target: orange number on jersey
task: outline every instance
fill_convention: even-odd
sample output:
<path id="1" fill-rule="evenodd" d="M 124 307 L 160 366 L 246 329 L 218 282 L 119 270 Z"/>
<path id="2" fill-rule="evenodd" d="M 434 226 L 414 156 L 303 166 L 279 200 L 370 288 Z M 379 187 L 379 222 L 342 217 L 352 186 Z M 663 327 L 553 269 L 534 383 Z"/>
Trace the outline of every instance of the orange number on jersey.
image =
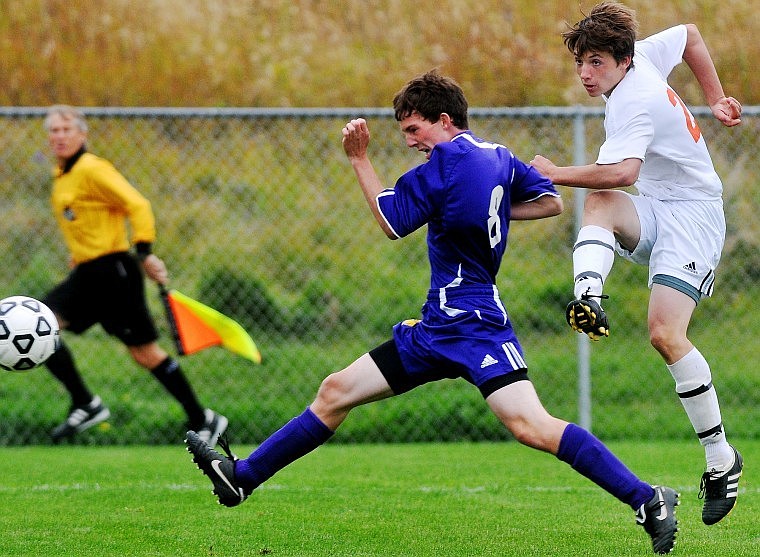
<path id="1" fill-rule="evenodd" d="M 701 136 L 701 130 L 683 102 L 671 88 L 668 88 L 668 98 L 673 106 L 680 105 L 686 120 L 686 125 L 688 130 L 695 142 L 698 142 Z"/>

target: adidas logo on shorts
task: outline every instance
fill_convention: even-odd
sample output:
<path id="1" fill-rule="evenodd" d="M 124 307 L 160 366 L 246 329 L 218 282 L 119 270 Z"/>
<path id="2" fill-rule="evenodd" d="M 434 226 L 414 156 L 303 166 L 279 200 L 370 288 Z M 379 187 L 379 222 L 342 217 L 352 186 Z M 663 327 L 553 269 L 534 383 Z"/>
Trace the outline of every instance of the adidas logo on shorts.
<path id="1" fill-rule="evenodd" d="M 480 365 L 481 369 L 498 363 L 498 361 L 493 357 L 490 354 L 486 354 L 482 361 Z"/>
<path id="2" fill-rule="evenodd" d="M 683 266 L 683 270 L 684 269 L 689 272 L 695 274 L 697 274 L 697 270 L 695 262 L 691 262 Z"/>

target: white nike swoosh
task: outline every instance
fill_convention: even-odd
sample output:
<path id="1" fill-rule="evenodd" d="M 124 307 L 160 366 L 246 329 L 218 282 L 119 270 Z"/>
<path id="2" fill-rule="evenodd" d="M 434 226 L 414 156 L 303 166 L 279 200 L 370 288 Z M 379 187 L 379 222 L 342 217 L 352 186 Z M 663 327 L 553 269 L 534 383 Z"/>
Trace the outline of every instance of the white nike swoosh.
<path id="1" fill-rule="evenodd" d="M 657 491 L 658 495 L 658 499 L 662 504 L 660 507 L 660 514 L 656 518 L 661 521 L 662 521 L 668 518 L 668 511 L 663 498 L 662 492 L 659 488 Z"/>
<path id="2" fill-rule="evenodd" d="M 230 482 L 220 469 L 221 461 L 217 460 L 212 460 L 211 465 L 214 470 L 218 475 L 232 491 L 238 494 L 238 491 Z"/>

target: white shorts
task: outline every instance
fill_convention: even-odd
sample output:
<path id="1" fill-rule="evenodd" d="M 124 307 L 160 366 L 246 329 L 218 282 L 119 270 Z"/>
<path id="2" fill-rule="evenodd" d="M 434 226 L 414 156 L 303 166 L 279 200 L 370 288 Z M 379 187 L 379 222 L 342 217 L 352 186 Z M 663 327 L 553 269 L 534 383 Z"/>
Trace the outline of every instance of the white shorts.
<path id="1" fill-rule="evenodd" d="M 711 296 L 715 277 L 714 272 L 719 262 L 725 239 L 726 228 L 722 200 L 710 201 L 693 200 L 685 201 L 664 201 L 641 195 L 633 195 L 625 192 L 634 203 L 641 227 L 641 236 L 638 244 L 632 253 L 617 244 L 616 251 L 625 259 L 649 266 L 648 284 L 650 288 L 654 282 L 673 287 L 689 295 L 697 302 L 702 297 Z"/>

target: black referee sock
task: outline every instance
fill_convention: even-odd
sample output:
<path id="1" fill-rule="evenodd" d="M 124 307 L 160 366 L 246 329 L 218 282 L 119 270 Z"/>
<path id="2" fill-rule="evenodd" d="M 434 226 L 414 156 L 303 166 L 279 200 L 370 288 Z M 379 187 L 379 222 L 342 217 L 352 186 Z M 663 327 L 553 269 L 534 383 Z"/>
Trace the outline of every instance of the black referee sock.
<path id="1" fill-rule="evenodd" d="M 192 388 L 188 382 L 177 361 L 169 356 L 151 371 L 152 374 L 165 388 L 182 406 L 188 417 L 189 425 L 194 428 L 199 428 L 204 424 L 205 420 L 204 408 L 200 405 Z"/>
<path id="2" fill-rule="evenodd" d="M 78 407 L 86 405 L 92 401 L 93 395 L 85 385 L 82 378 L 77 370 L 71 353 L 66 345 L 61 340 L 58 348 L 54 353 L 45 363 L 51 374 L 62 383 L 71 396 L 73 405 Z"/>

